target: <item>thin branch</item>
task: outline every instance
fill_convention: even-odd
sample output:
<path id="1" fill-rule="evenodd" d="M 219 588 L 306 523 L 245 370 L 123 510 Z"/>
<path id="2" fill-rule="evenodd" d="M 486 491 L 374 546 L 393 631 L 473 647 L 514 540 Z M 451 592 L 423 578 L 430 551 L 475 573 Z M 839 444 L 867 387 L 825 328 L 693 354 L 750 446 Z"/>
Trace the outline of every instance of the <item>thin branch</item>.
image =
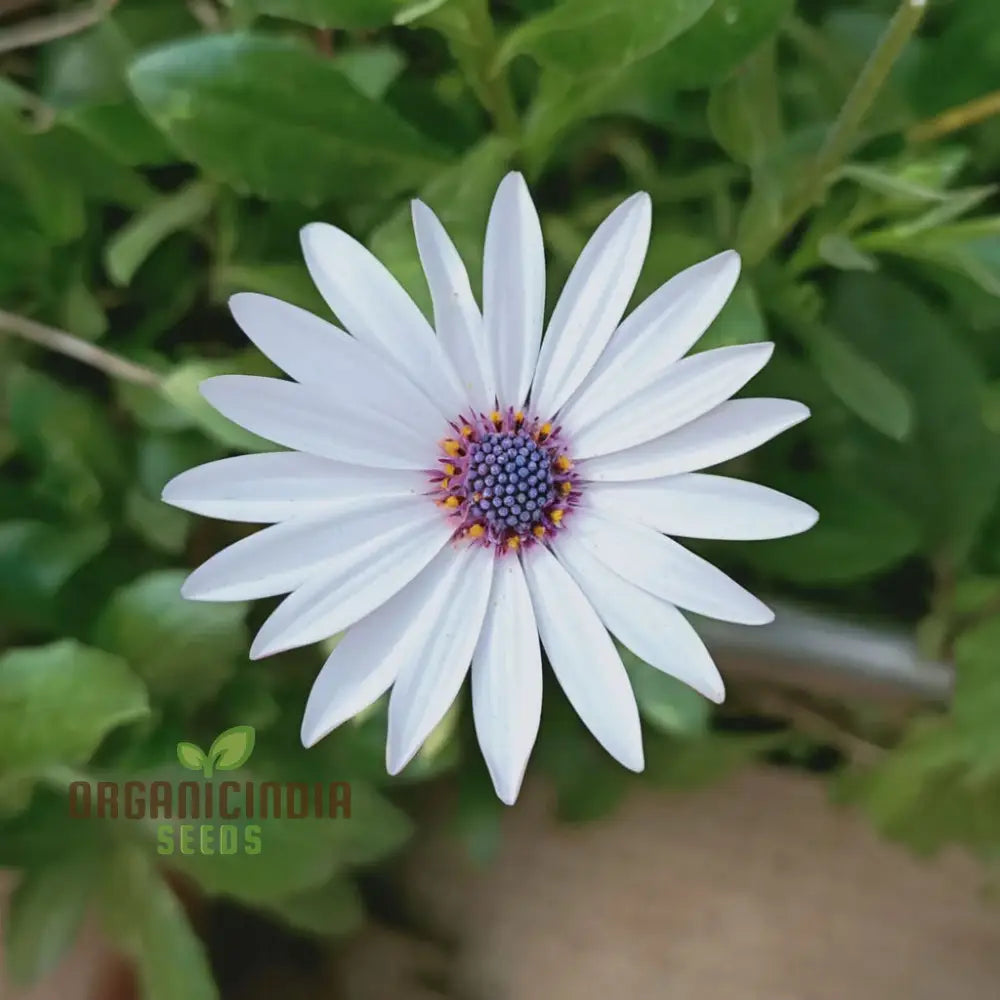
<path id="1" fill-rule="evenodd" d="M 945 111 L 912 127 L 907 134 L 908 141 L 912 143 L 920 143 L 934 140 L 951 133 L 972 126 L 1000 113 L 1000 89 Z"/>
<path id="2" fill-rule="evenodd" d="M 0 53 L 31 47 L 53 40 L 75 34 L 96 24 L 114 7 L 118 0 L 96 0 L 91 5 L 79 6 L 70 10 L 26 21 L 0 31 Z"/>
<path id="3" fill-rule="evenodd" d="M 0 330 L 75 359 L 104 372 L 112 377 L 153 388 L 160 384 L 160 376 L 151 369 L 116 355 L 69 333 L 39 323 L 25 317 L 0 310 Z"/>

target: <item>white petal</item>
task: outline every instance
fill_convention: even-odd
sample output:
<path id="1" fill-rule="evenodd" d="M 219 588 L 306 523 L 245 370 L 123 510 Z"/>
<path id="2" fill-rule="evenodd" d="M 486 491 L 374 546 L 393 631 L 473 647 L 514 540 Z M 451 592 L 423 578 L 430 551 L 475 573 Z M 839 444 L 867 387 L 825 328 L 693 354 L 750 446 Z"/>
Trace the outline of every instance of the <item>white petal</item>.
<path id="1" fill-rule="evenodd" d="M 345 354 L 356 342 L 336 326 L 298 307 L 266 295 L 254 293 L 240 293 L 230 297 L 229 306 L 234 318 L 248 338 L 275 364 L 296 381 L 325 385 L 331 373 L 338 372 Z"/>
<path id="2" fill-rule="evenodd" d="M 659 438 L 636 447 L 580 462 L 576 471 L 585 481 L 632 481 L 677 474 L 710 467 L 751 451 L 809 416 L 810 410 L 798 401 L 764 398 L 749 398 L 727 401 L 701 417 Z"/>
<path id="3" fill-rule="evenodd" d="M 376 469 L 340 463 L 297 452 L 273 452 L 224 458 L 188 470 L 173 478 L 163 489 L 162 499 L 173 506 L 205 516 L 252 523 L 271 523 L 295 517 L 342 513 L 368 505 L 371 500 L 387 497 L 420 496 L 428 491 L 428 478 L 424 472 L 392 469 Z"/>
<path id="4" fill-rule="evenodd" d="M 375 501 L 366 509 L 332 517 L 304 518 L 273 525 L 244 538 L 216 554 L 191 574 L 182 587 L 183 596 L 195 600 L 226 601 L 252 599 L 290 592 L 340 558 L 347 547 L 375 545 L 374 539 L 385 532 L 401 536 L 433 515 L 442 518 L 441 512 L 427 499 L 400 498 Z"/>
<path id="5" fill-rule="evenodd" d="M 484 623 L 472 664 L 472 699 L 476 732 L 498 797 L 509 806 L 515 803 L 539 728 L 543 691 L 540 645 L 529 593 L 520 562 L 514 558 L 502 558 L 495 561 L 492 589 Z"/>
<path id="6" fill-rule="evenodd" d="M 658 379 L 693 346 L 717 316 L 734 288 L 740 272 L 740 257 L 735 251 L 726 251 L 681 272 L 653 293 L 628 316 L 615 333 L 584 384 L 559 415 L 560 422 L 571 434 L 579 421 L 613 411 L 628 394 L 638 392 Z"/>
<path id="7" fill-rule="evenodd" d="M 663 376 L 638 394 L 629 397 L 613 412 L 591 421 L 588 417 L 582 428 L 574 433 L 571 439 L 574 454 L 581 459 L 595 457 L 641 444 L 666 434 L 703 415 L 729 398 L 762 369 L 772 355 L 774 344 L 768 342 L 719 348 L 694 355 L 677 363 Z"/>
<path id="8" fill-rule="evenodd" d="M 443 226 L 429 207 L 416 199 L 412 204 L 412 217 L 418 250 L 432 299 L 436 332 L 442 347 L 451 361 L 474 408 L 482 412 L 488 412 L 494 408 L 496 393 L 482 317 L 472 292 L 466 269 L 454 245 Z"/>
<path id="9" fill-rule="evenodd" d="M 617 523 L 588 510 L 574 511 L 572 523 L 566 529 L 579 534 L 580 541 L 605 565 L 637 586 L 666 601 L 706 617 L 748 625 L 768 624 L 775 616 L 764 604 L 717 568 L 672 540 L 647 527 L 631 523 Z"/>
<path id="10" fill-rule="evenodd" d="M 431 623 L 430 631 L 422 630 L 420 640 L 407 645 L 390 699 L 388 716 L 387 771 L 395 775 L 406 766 L 455 699 L 465 677 L 482 628 L 492 579 L 494 553 L 486 547 L 466 544 L 462 549 L 445 549 L 443 581 L 421 612 Z"/>
<path id="11" fill-rule="evenodd" d="M 300 234 L 307 267 L 319 291 L 348 331 L 359 340 L 380 352 L 383 358 L 399 368 L 439 406 L 443 415 L 450 419 L 468 407 L 468 399 L 463 392 L 457 376 L 426 319 L 399 283 L 368 249 L 344 232 L 328 224 L 314 223 L 304 227 Z"/>
<path id="12" fill-rule="evenodd" d="M 365 380 L 359 376 L 353 386 L 339 383 L 336 390 L 324 392 L 316 387 L 266 377 L 231 375 L 212 377 L 201 383 L 200 391 L 212 406 L 229 419 L 262 437 L 288 447 L 331 459 L 372 467 L 419 470 L 433 468 L 437 443 L 448 431 L 447 423 L 432 411 L 413 410 L 409 420 L 399 417 L 392 406 L 383 407 L 381 399 L 365 395 Z"/>
<path id="13" fill-rule="evenodd" d="M 651 200 L 645 192 L 628 199 L 606 218 L 585 246 L 568 279 L 552 314 L 540 351 L 531 397 L 533 410 L 546 418 L 555 413 L 581 384 L 592 368 L 614 332 L 632 295 L 648 248 L 651 220 Z"/>
<path id="14" fill-rule="evenodd" d="M 750 540 L 778 538 L 803 532 L 817 523 L 818 515 L 814 508 L 782 493 L 751 482 L 720 476 L 693 473 L 628 483 L 593 483 L 587 489 L 587 499 L 595 508 L 609 518 L 617 516 L 637 521 L 665 534 L 685 537 L 736 540 Z"/>
<path id="15" fill-rule="evenodd" d="M 255 659 L 322 640 L 338 633 L 373 611 L 411 581 L 445 545 L 453 533 L 453 524 L 428 502 L 423 521 L 408 521 L 399 527 L 392 527 L 368 539 L 358 538 L 355 544 L 346 546 L 317 573 L 285 599 L 263 624 L 251 646 L 250 657 Z"/>
<path id="16" fill-rule="evenodd" d="M 519 407 L 526 399 L 534 372 L 542 331 L 545 291 L 545 260 L 540 224 L 525 181 L 519 173 L 510 173 L 501 181 L 491 208 L 485 240 L 484 263 L 483 316 L 499 400 L 502 406 Z"/>
<path id="17" fill-rule="evenodd" d="M 578 538 L 568 531 L 557 539 L 553 549 L 557 557 L 574 577 L 606 626 L 625 646 L 646 663 L 680 680 L 714 702 L 721 703 L 724 699 L 724 684 L 710 655 L 694 629 L 677 608 L 629 582 L 598 560 Z"/>
<path id="18" fill-rule="evenodd" d="M 641 730 L 637 705 L 626 671 L 608 633 L 577 583 L 546 547 L 537 544 L 523 553 L 522 560 L 542 643 L 553 670 L 568 699 L 588 729 L 614 758 L 630 770 L 641 771 L 644 765 Z"/>

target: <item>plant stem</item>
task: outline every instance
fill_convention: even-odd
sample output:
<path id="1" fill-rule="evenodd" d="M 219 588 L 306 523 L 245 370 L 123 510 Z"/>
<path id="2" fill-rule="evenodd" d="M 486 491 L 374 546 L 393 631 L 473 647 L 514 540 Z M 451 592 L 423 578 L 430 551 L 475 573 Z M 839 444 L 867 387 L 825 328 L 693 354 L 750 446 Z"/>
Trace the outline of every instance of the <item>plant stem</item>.
<path id="1" fill-rule="evenodd" d="M 38 18 L 15 25 L 0 32 L 0 53 L 31 47 L 85 30 L 98 22 L 114 7 L 118 0 L 96 0 L 92 4 Z"/>
<path id="2" fill-rule="evenodd" d="M 0 310 L 0 330 L 73 358 L 102 371 L 115 378 L 154 388 L 159 385 L 160 377 L 155 371 L 107 351 L 67 332 L 43 325 L 25 317 Z"/>
<path id="3" fill-rule="evenodd" d="M 824 194 L 831 176 L 852 151 L 860 127 L 902 51 L 919 24 L 926 8 L 926 0 L 903 0 L 862 70 L 820 149 L 806 169 L 802 183 L 789 199 L 780 222 L 769 231 L 752 233 L 741 250 L 748 264 L 758 263 L 772 248 Z"/>
<path id="4" fill-rule="evenodd" d="M 913 126 L 906 135 L 910 143 L 921 143 L 937 139 L 952 132 L 969 127 L 1000 113 L 1000 89 L 948 110 Z"/>
<path id="5" fill-rule="evenodd" d="M 463 54 L 459 49 L 463 48 L 460 43 L 456 44 L 456 56 L 477 95 L 490 114 L 499 134 L 518 145 L 520 138 L 520 122 L 505 69 L 496 70 L 495 65 L 498 48 L 495 27 L 490 13 L 488 0 L 464 0 L 469 32 L 473 42 L 473 50 Z"/>

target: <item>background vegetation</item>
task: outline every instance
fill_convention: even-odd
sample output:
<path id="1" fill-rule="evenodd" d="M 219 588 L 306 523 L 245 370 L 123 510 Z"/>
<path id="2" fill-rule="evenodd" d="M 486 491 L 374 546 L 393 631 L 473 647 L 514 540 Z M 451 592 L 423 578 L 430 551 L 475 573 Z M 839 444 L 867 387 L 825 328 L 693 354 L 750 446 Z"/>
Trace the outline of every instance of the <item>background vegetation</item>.
<path id="1" fill-rule="evenodd" d="M 363 238 L 425 305 L 407 203 L 417 192 L 443 216 L 477 281 L 486 211 L 499 177 L 514 164 L 538 195 L 555 291 L 593 228 L 613 205 L 638 188 L 654 197 L 654 237 L 637 299 L 683 267 L 730 245 L 744 254 L 744 277 L 701 348 L 774 338 L 780 348 L 751 391 L 806 400 L 814 418 L 725 470 L 784 489 L 820 508 L 820 525 L 800 538 L 706 549 L 751 588 L 818 607 L 898 624 L 918 636 L 927 655 L 954 658 L 958 675 L 951 709 L 886 719 L 872 706 L 786 700 L 787 713 L 764 712 L 738 684 L 721 712 L 641 663 L 630 662 L 649 734 L 647 775 L 633 779 L 610 762 L 551 689 L 533 766 L 556 784 L 562 816 L 582 821 L 612 808 L 632 780 L 681 785 L 710 780 L 759 753 L 822 769 L 888 833 L 923 851 L 957 840 L 991 858 L 1000 846 L 1000 220 L 994 180 L 1000 161 L 1000 25 L 994 1 L 789 0 L 136 0 L 66 3 L 9 0 L 0 7 L 0 647 L 0 863 L 25 873 L 5 928 L 12 975 L 27 983 L 57 962 L 89 904 L 98 905 L 111 935 L 136 959 L 145 995 L 154 1000 L 206 1000 L 217 995 L 208 959 L 171 886 L 233 901 L 307 936 L 342 936 L 364 922 L 372 869 L 401 848 L 413 829 L 403 805 L 444 774 L 460 789 L 454 823 L 477 858 L 496 848 L 499 813 L 461 701 L 399 780 L 384 775 L 384 705 L 303 752 L 296 736 L 307 690 L 325 654 L 319 647 L 249 664 L 248 636 L 267 608 L 183 602 L 177 590 L 186 572 L 246 529 L 199 519 L 159 503 L 160 487 L 180 469 L 262 443 L 211 413 L 196 392 L 200 379 L 221 372 L 269 372 L 224 309 L 232 291 L 258 290 L 325 312 L 299 260 L 297 229 L 309 220 L 330 220 Z M 178 777 L 177 741 L 209 746 L 216 733 L 235 724 L 255 726 L 254 777 L 354 782 L 352 821 L 267 824 L 260 857 L 177 857 L 168 872 L 141 823 L 67 823 L 65 785 L 75 777 Z"/>

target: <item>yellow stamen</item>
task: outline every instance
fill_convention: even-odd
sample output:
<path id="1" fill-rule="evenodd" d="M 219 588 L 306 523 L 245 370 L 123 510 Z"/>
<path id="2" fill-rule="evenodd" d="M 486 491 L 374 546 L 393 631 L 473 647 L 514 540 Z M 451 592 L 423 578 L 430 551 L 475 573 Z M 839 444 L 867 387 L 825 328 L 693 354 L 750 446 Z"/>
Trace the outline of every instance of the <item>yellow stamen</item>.
<path id="1" fill-rule="evenodd" d="M 564 513 L 563 509 L 556 509 L 549 515 L 551 520 L 556 524 L 560 523 L 563 517 Z"/>
<path id="2" fill-rule="evenodd" d="M 520 539 L 516 536 L 515 536 L 508 539 L 507 543 L 507 547 L 512 550 L 518 549 L 520 544 Z"/>
<path id="3" fill-rule="evenodd" d="M 515 414 L 515 420 L 518 425 L 522 424 L 524 420 L 525 416 L 524 412 L 519 410 Z"/>
<path id="4" fill-rule="evenodd" d="M 565 455 L 561 455 L 556 460 L 555 465 L 558 470 L 562 472 L 569 471 L 573 465 L 572 461 Z"/>
<path id="5" fill-rule="evenodd" d="M 444 506 L 453 509 L 459 506 L 460 501 L 458 497 L 454 496 L 448 496 L 444 501 Z"/>
<path id="6" fill-rule="evenodd" d="M 490 419 L 498 428 L 502 422 L 502 414 L 498 411 L 493 411 L 490 415 Z"/>
<path id="7" fill-rule="evenodd" d="M 478 523 L 472 525 L 468 530 L 468 535 L 473 538 L 481 537 L 485 533 L 485 529 L 483 525 Z"/>
<path id="8" fill-rule="evenodd" d="M 473 432 L 473 428 L 468 425 L 464 425 L 460 432 L 462 436 L 467 438 L 471 436 Z"/>
<path id="9" fill-rule="evenodd" d="M 443 469 L 446 474 L 450 476 L 455 474 L 457 470 L 456 466 L 450 463 L 446 463 L 443 465 Z"/>
<path id="10" fill-rule="evenodd" d="M 561 492 L 565 495 L 570 493 L 572 489 L 572 484 L 568 481 L 564 481 L 560 486 Z"/>
<path id="11" fill-rule="evenodd" d="M 442 447 L 446 454 L 452 457 L 457 456 L 462 450 L 462 446 L 457 440 L 451 439 L 446 439 L 442 441 Z"/>
<path id="12" fill-rule="evenodd" d="M 440 481 L 439 486 L 442 490 L 448 490 L 450 480 L 448 478 L 444 478 Z"/>
<path id="13" fill-rule="evenodd" d="M 552 425 L 549 423 L 545 423 L 538 429 L 538 439 L 544 439 L 551 433 L 552 429 Z"/>
<path id="14" fill-rule="evenodd" d="M 537 525 L 532 529 L 534 535 L 539 538 L 543 537 L 545 533 L 545 527 L 542 525 Z"/>

